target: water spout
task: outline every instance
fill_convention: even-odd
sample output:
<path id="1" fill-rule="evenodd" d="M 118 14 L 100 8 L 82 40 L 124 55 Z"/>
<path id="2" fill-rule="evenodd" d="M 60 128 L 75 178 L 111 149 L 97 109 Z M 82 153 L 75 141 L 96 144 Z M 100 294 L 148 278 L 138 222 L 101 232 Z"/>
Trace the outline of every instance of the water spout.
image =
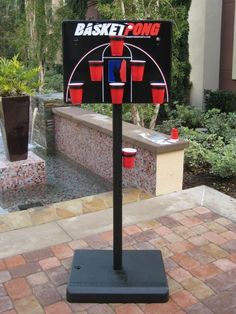
<path id="1" fill-rule="evenodd" d="M 33 138 L 35 126 L 36 117 L 38 112 L 38 107 L 35 107 L 32 115 L 31 130 L 30 134 L 29 149 L 33 149 L 34 145 L 33 144 Z"/>

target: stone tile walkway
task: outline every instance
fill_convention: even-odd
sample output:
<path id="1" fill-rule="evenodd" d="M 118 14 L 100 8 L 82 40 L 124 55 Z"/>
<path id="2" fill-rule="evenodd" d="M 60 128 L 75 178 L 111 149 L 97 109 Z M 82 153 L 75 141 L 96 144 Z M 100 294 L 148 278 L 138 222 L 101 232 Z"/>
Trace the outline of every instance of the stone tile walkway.
<path id="1" fill-rule="evenodd" d="M 112 207 L 113 197 L 113 192 L 109 191 L 95 195 L 89 196 L 84 197 L 61 202 L 54 203 L 43 207 L 31 208 L 27 210 L 14 212 L 0 215 L 0 233 L 2 233 L 23 228 L 35 226 L 71 217 L 74 217 L 89 213 L 103 210 Z M 138 201 L 151 198 L 152 195 L 144 191 L 137 188 L 127 188 L 123 190 L 123 204 L 127 204 Z"/>
<path id="2" fill-rule="evenodd" d="M 11 314 L 19 313 L 26 314 L 37 314 L 41 313 L 54 314 L 78 313 L 85 314 L 107 314 L 111 313 L 124 314 L 140 314 L 144 313 L 151 314 L 181 314 L 185 313 L 192 314 L 231 314 L 236 313 L 236 223 L 229 219 L 217 214 L 206 207 L 199 207 L 168 214 L 158 218 L 144 221 L 124 227 L 123 237 L 125 249 L 161 249 L 164 259 L 170 290 L 170 299 L 168 303 L 162 304 L 69 304 L 65 299 L 66 286 L 74 249 L 107 249 L 112 247 L 112 231 L 107 231 L 80 239 L 11 257 L 0 260 L 0 313 Z"/>

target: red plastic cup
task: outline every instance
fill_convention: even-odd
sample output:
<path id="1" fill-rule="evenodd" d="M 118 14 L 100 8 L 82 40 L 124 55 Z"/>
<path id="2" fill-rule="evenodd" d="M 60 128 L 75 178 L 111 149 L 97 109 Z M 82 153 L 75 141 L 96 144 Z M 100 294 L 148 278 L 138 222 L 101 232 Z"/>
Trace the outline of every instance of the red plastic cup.
<path id="1" fill-rule="evenodd" d="M 143 79 L 144 70 L 146 61 L 142 60 L 131 60 L 131 67 L 132 81 L 142 81 Z"/>
<path id="2" fill-rule="evenodd" d="M 150 85 L 151 85 L 152 99 L 153 104 L 162 104 L 164 103 L 165 95 L 165 83 L 151 82 Z"/>
<path id="3" fill-rule="evenodd" d="M 179 139 L 179 133 L 177 128 L 172 128 L 171 133 L 171 140 L 176 141 L 180 140 Z"/>
<path id="4" fill-rule="evenodd" d="M 134 168 L 135 164 L 135 158 L 137 151 L 136 149 L 132 148 L 124 148 L 122 149 L 123 163 L 123 167 L 126 168 L 130 168 L 128 169 Z"/>
<path id="5" fill-rule="evenodd" d="M 111 51 L 111 55 L 114 56 L 122 56 L 123 54 L 124 41 L 124 37 L 122 36 L 111 36 L 110 39 Z"/>
<path id="6" fill-rule="evenodd" d="M 83 96 L 83 87 L 84 83 L 83 82 L 79 82 L 77 83 L 71 83 L 69 84 L 70 96 L 71 101 L 72 105 L 81 105 Z"/>
<path id="7" fill-rule="evenodd" d="M 113 83 L 109 83 L 110 87 L 111 96 L 112 104 L 114 104 L 121 105 L 123 102 L 124 86 L 125 84 L 121 82 L 115 82 Z"/>
<path id="8" fill-rule="evenodd" d="M 103 61 L 97 60 L 99 61 L 92 60 L 87 62 L 89 62 L 90 75 L 91 81 L 102 81 L 103 71 Z"/>

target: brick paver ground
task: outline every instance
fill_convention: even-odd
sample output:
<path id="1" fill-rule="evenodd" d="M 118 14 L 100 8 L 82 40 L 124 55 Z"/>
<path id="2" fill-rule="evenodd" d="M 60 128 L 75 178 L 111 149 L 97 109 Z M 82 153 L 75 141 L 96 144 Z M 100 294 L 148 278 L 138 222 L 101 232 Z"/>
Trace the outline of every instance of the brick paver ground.
<path id="1" fill-rule="evenodd" d="M 112 232 L 105 232 L 79 240 L 0 260 L 0 313 L 11 314 L 19 313 L 26 314 L 65 314 L 70 313 L 93 314 L 107 314 L 111 313 L 124 314 L 170 314 L 174 313 L 179 314 L 185 313 L 192 314 L 231 314 L 236 313 L 236 223 L 217 214 L 204 207 L 200 207 L 137 224 L 124 228 L 124 249 L 161 249 L 164 259 L 170 290 L 170 301 L 164 304 L 70 304 L 65 299 L 66 286 L 73 254 L 73 250 L 81 248 L 96 249 L 106 249 L 112 247 Z"/>

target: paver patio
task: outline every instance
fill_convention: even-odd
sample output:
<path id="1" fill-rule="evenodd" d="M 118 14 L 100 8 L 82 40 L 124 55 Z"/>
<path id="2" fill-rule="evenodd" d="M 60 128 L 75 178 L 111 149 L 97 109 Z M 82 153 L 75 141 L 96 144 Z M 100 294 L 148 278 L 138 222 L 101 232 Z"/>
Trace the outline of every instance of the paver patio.
<path id="1" fill-rule="evenodd" d="M 124 249 L 161 249 L 164 259 L 170 290 L 170 299 L 168 303 L 162 304 L 70 304 L 65 299 L 65 292 L 74 249 L 112 249 L 112 231 L 110 230 L 87 236 L 37 250 L 7 257 L 0 260 L 0 313 L 11 314 L 17 313 L 32 314 L 44 313 L 49 314 L 83 313 L 96 314 L 116 313 L 139 314 L 143 313 L 152 314 L 174 313 L 203 314 L 213 313 L 220 314 L 231 314 L 236 313 L 236 222 L 217 213 L 205 206 L 194 206 L 194 207 L 169 213 L 160 217 L 143 220 L 136 223 L 125 225 L 123 232 Z"/>

